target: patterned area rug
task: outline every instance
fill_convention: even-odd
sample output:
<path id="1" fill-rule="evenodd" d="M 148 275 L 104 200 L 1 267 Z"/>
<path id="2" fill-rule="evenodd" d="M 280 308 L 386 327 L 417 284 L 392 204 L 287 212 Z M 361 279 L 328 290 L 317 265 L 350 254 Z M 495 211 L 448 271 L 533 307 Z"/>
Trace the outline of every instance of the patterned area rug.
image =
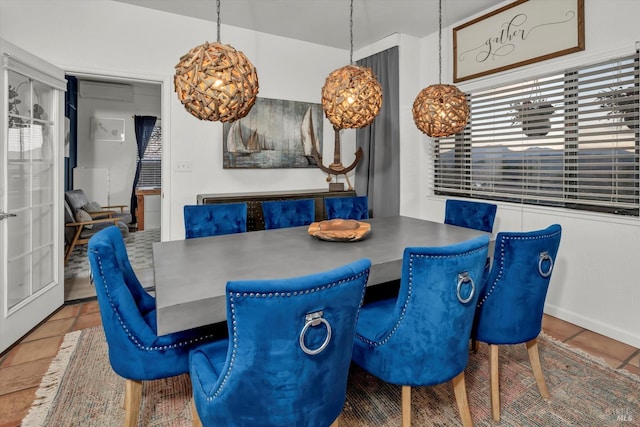
<path id="1" fill-rule="evenodd" d="M 124 239 L 128 255 L 132 266 L 135 270 L 152 267 L 153 263 L 152 254 L 152 243 L 160 241 L 160 229 L 147 229 L 142 231 L 130 232 L 128 236 Z M 90 273 L 90 268 L 87 253 L 87 249 L 88 245 L 78 245 L 74 249 L 64 270 L 65 279 L 89 277 Z"/>
<path id="2" fill-rule="evenodd" d="M 500 351 L 502 415 L 500 426 L 599 426 L 640 426 L 640 378 L 625 371 L 611 369 L 605 364 L 548 337 L 541 336 L 539 347 L 551 400 L 547 401 L 540 397 L 530 367 L 525 345 L 503 346 Z M 122 425 L 124 417 L 123 401 L 124 381 L 111 370 L 103 330 L 98 327 L 67 334 L 59 352 L 42 382 L 33 405 L 21 426 L 101 426 Z M 353 364 L 349 380 L 347 398 L 340 421 L 342 427 L 370 426 L 388 427 L 401 425 L 401 387 L 382 382 Z M 191 415 L 189 407 L 190 383 L 187 374 L 173 378 L 143 383 L 143 395 L 139 424 L 147 426 L 191 426 Z M 414 388 L 412 392 L 412 414 L 414 426 L 457 426 L 460 422 L 452 386 L 450 382 L 438 386 Z M 482 344 L 477 354 L 472 353 L 465 373 L 468 397 L 475 426 L 492 426 L 488 377 L 487 346 Z"/>

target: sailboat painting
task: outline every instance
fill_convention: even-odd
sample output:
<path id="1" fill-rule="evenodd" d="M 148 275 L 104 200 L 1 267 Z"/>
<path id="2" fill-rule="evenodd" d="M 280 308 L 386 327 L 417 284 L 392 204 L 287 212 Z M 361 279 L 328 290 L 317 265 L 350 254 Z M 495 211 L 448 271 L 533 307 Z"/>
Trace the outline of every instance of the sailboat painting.
<path id="1" fill-rule="evenodd" d="M 322 153 L 322 132 L 323 120 L 321 104 L 263 98 L 257 98 L 256 103 L 247 116 L 237 121 L 223 124 L 223 169 L 248 168 L 307 168 L 318 167 L 314 157 L 315 152 Z"/>

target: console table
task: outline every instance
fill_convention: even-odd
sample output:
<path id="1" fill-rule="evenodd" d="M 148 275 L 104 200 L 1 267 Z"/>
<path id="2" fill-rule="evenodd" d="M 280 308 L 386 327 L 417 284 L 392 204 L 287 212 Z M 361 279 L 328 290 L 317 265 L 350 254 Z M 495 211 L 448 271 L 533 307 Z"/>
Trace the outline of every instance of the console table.
<path id="1" fill-rule="evenodd" d="M 325 189 L 317 190 L 268 192 L 226 193 L 228 194 L 197 194 L 197 204 L 234 203 L 243 202 L 247 203 L 247 231 L 264 230 L 264 222 L 261 205 L 263 201 L 305 199 L 309 198 L 315 200 L 315 219 L 318 221 L 326 219 L 326 214 L 324 204 L 324 199 L 330 197 L 351 197 L 356 196 L 355 191 L 338 191 L 332 192 Z"/>

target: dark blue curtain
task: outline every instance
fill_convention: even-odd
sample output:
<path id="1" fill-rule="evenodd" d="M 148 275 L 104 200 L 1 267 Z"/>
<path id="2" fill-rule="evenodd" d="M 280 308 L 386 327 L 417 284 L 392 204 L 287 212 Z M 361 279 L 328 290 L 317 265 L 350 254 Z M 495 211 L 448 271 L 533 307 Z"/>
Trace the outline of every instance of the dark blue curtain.
<path id="1" fill-rule="evenodd" d="M 137 143 L 138 157 L 135 175 L 133 185 L 130 204 L 131 208 L 131 216 L 132 218 L 131 223 L 136 225 L 137 221 L 136 211 L 137 207 L 137 199 L 135 192 L 139 179 L 142 160 L 154 128 L 157 118 L 154 116 L 134 116 L 134 126 Z"/>
<path id="2" fill-rule="evenodd" d="M 65 94 L 65 117 L 69 119 L 69 126 L 66 144 L 69 144 L 68 153 L 65 153 L 64 162 L 64 190 L 68 191 L 73 189 L 73 170 L 77 165 L 77 105 L 78 81 L 76 77 L 72 76 L 65 76 L 67 81 L 67 90 Z"/>

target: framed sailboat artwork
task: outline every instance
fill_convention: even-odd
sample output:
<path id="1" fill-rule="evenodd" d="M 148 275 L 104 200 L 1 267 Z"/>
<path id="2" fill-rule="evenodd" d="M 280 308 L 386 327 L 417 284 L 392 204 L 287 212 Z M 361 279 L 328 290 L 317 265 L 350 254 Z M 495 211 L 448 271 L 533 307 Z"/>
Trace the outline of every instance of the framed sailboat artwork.
<path id="1" fill-rule="evenodd" d="M 313 152 L 322 153 L 322 136 L 323 118 L 321 104 L 264 98 L 257 98 L 256 102 L 247 116 L 232 123 L 223 123 L 223 169 L 256 168 L 260 169 L 273 168 L 309 168 L 318 167 Z"/>

